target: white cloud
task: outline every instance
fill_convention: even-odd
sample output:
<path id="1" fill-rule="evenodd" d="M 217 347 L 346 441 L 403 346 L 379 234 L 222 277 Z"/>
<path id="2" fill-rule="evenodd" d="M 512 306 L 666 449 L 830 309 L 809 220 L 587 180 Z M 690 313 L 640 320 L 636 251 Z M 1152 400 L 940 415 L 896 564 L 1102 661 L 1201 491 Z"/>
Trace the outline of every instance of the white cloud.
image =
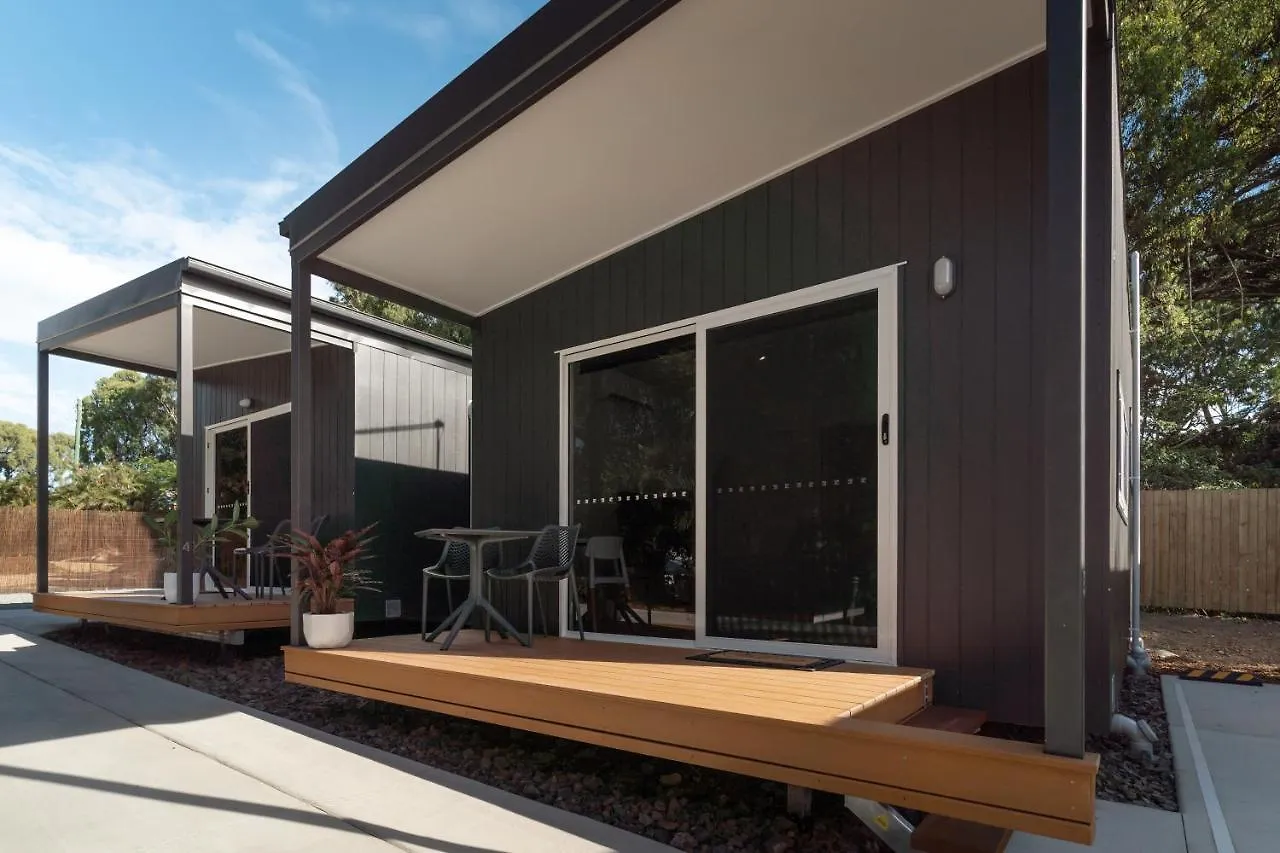
<path id="1" fill-rule="evenodd" d="M 35 423 L 34 346 L 38 321 L 181 256 L 192 256 L 287 286 L 290 277 L 287 243 L 278 236 L 278 220 L 337 170 L 338 144 L 326 106 L 298 66 L 252 33 L 241 33 L 237 39 L 251 57 L 264 64 L 282 91 L 302 109 L 305 121 L 266 98 L 250 106 L 207 89 L 201 93 L 225 114 L 225 130 L 258 137 L 258 150 L 270 156 L 269 138 L 282 151 L 309 151 L 307 160 L 279 159 L 237 169 L 213 179 L 193 177 L 202 167 L 177 168 L 166 153 L 120 141 L 108 141 L 70 153 L 63 149 L 37 149 L 0 139 L 0 296 L 5 297 L 6 315 L 0 326 L 0 418 Z M 51 418 L 55 429 L 70 430 L 74 400 L 87 392 L 98 372 L 78 364 L 52 377 Z"/>
<path id="2" fill-rule="evenodd" d="M 303 71 L 274 48 L 251 32 L 241 31 L 236 34 L 237 42 L 253 56 L 268 66 L 275 72 L 277 85 L 299 102 L 313 123 L 320 137 L 321 156 L 330 161 L 336 161 L 339 148 L 336 133 L 326 105 L 310 85 Z"/>
<path id="3" fill-rule="evenodd" d="M 0 145 L 0 250 L 5 260 L 3 290 L 15 298 L 7 299 L 6 323 L 0 324 L 0 340 L 34 344 L 38 320 L 183 255 L 200 257 L 240 271 L 282 283 L 288 282 L 288 247 L 278 235 L 276 222 L 300 193 L 300 176 L 282 167 L 261 178 L 190 184 L 166 174 L 152 158 L 105 157 L 86 160 L 58 159 L 35 151 Z"/>

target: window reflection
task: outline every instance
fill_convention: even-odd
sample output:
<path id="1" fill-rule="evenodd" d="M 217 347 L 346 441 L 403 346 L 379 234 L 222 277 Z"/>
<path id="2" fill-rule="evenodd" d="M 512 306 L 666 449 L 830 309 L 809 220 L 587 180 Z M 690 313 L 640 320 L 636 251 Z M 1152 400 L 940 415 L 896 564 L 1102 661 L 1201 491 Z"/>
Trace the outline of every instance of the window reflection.
<path id="1" fill-rule="evenodd" d="M 686 638 L 694 637 L 695 344 L 690 335 L 581 361 L 571 365 L 572 470 L 570 502 L 574 521 L 581 524 L 584 541 L 578 593 L 586 608 L 586 630 Z"/>

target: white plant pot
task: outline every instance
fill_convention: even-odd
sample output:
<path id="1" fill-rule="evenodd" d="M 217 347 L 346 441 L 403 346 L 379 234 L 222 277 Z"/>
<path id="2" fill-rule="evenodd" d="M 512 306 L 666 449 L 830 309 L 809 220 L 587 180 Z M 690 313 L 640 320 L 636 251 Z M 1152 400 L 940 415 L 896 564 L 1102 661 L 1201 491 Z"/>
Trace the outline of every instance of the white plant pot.
<path id="1" fill-rule="evenodd" d="M 163 576 L 163 596 L 166 601 L 172 603 L 178 602 L 178 572 L 165 572 Z M 194 596 L 198 597 L 201 590 L 201 574 L 196 572 L 193 576 L 192 588 Z"/>
<path id="2" fill-rule="evenodd" d="M 307 645 L 313 648 L 341 648 L 347 646 L 353 638 L 354 626 L 354 611 L 335 614 L 323 614 L 303 613 L 303 630 Z"/>

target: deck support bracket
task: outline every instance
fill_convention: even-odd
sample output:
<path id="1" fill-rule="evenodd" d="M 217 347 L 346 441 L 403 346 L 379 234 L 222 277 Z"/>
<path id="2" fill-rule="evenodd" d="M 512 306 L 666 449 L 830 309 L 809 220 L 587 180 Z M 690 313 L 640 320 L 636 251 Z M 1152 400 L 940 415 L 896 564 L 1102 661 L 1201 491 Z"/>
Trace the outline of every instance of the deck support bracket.
<path id="1" fill-rule="evenodd" d="M 788 814 L 800 821 L 805 821 L 811 818 L 812 814 L 813 789 L 789 784 L 786 787 L 786 806 Z"/>
<path id="2" fill-rule="evenodd" d="M 911 839 L 916 828 L 893 807 L 872 800 L 851 796 L 845 796 L 845 807 L 858 818 L 894 853 L 912 853 Z"/>

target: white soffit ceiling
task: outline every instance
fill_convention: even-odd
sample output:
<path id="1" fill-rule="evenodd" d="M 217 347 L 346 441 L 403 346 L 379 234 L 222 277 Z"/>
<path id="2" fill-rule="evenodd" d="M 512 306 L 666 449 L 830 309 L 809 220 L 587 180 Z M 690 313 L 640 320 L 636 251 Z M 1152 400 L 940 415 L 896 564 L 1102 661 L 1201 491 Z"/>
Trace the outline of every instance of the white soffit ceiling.
<path id="1" fill-rule="evenodd" d="M 170 309 L 74 342 L 66 348 L 88 355 L 170 371 L 176 370 L 177 323 L 176 310 Z M 287 332 L 197 308 L 194 312 L 194 352 L 196 369 L 249 358 L 290 351 L 290 336 Z"/>
<path id="2" fill-rule="evenodd" d="M 994 72 L 1042 49 L 1045 29 L 1043 3 L 1024 0 L 967 0 L 963 3 L 878 0 L 684 0 L 326 251 L 323 258 L 476 316 Z"/>

